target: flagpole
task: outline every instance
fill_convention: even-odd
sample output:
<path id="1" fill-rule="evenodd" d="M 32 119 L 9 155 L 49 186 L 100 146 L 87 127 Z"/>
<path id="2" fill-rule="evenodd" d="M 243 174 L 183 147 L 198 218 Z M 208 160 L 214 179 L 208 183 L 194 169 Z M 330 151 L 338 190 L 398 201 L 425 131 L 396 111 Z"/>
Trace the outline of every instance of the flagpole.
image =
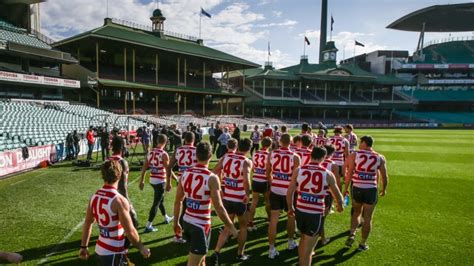
<path id="1" fill-rule="evenodd" d="M 304 38 L 304 49 L 303 56 L 307 55 L 306 54 L 305 51 L 306 45 L 306 41 Z"/>
<path id="2" fill-rule="evenodd" d="M 201 39 L 201 25 L 202 21 L 201 23 L 202 19 L 202 12 L 200 12 L 199 17 L 200 17 L 199 24 L 199 39 Z"/>

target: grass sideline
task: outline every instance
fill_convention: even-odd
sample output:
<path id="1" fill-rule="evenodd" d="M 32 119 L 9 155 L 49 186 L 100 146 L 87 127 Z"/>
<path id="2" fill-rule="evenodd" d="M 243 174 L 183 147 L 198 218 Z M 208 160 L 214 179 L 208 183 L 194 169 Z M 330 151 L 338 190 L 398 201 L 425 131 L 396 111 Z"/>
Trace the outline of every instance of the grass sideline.
<path id="1" fill-rule="evenodd" d="M 375 214 L 373 231 L 369 239 L 370 250 L 362 253 L 356 252 L 356 245 L 350 249 L 343 247 L 349 225 L 349 207 L 344 213 L 331 215 L 327 218 L 326 230 L 332 241 L 327 245 L 317 249 L 314 262 L 318 264 L 333 264 L 338 263 L 351 264 L 455 264 L 474 265 L 474 229 L 474 206 L 471 201 L 473 195 L 474 179 L 472 168 L 474 161 L 474 131 L 460 130 L 417 130 L 375 129 L 371 130 L 356 130 L 357 135 L 371 134 L 375 139 L 374 149 L 385 155 L 388 161 L 388 170 L 390 181 L 386 197 L 380 199 Z M 96 265 L 93 256 L 86 263 L 77 259 L 82 229 L 71 231 L 79 225 L 83 218 L 88 199 L 102 184 L 98 170 L 74 170 L 69 161 L 46 169 L 35 170 L 0 181 L 0 227 L 1 233 L 0 250 L 18 252 L 24 256 L 24 265 L 32 265 L 41 262 L 52 265 Z M 136 249 L 131 249 L 130 258 L 137 265 L 174 265 L 186 263 L 187 247 L 169 242 L 173 234 L 171 225 L 166 225 L 160 215 L 154 220 L 159 232 L 142 234 L 152 200 L 153 190 L 148 184 L 143 192 L 139 191 L 136 180 L 139 176 L 139 171 L 131 171 L 129 179 L 130 183 L 129 194 L 138 213 L 141 226 L 139 230 L 144 243 L 151 248 L 152 256 L 149 260 L 141 259 Z M 257 231 L 249 233 L 246 252 L 252 257 L 245 265 L 287 265 L 297 263 L 297 251 L 286 251 L 285 216 L 281 217 L 276 245 L 281 254 L 276 261 L 268 259 L 267 225 L 264 219 L 264 209 L 262 205 L 258 210 Z M 227 265 L 235 264 L 236 241 L 232 239 L 222 251 L 221 262 Z M 210 255 L 216 243 L 218 228 L 222 225 L 214 216 Z M 175 188 L 164 198 L 168 213 L 172 214 Z M 90 246 L 91 255 L 98 231 L 95 225 Z M 361 237 L 358 233 L 356 241 Z"/>

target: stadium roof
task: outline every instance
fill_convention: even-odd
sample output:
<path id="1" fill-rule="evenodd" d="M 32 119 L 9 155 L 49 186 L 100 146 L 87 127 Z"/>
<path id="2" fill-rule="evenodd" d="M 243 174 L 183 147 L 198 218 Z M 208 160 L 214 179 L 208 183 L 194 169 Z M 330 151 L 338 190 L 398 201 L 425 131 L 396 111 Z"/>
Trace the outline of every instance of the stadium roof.
<path id="1" fill-rule="evenodd" d="M 169 36 L 160 37 L 158 33 L 117 24 L 110 19 L 106 19 L 104 25 L 100 27 L 80 34 L 60 41 L 54 44 L 55 47 L 61 46 L 83 39 L 93 37 L 120 41 L 142 46 L 193 56 L 230 63 L 241 65 L 244 68 L 251 68 L 258 67 L 259 65 L 243 59 L 200 44 L 198 42 L 181 39 Z"/>
<path id="2" fill-rule="evenodd" d="M 3 0 L 2 3 L 3 4 L 33 4 L 37 3 L 44 2 L 47 0 Z"/>
<path id="3" fill-rule="evenodd" d="M 387 26 L 387 28 L 399 30 L 421 32 L 423 27 L 423 23 L 425 23 L 425 32 L 451 32 L 474 31 L 474 3 L 461 3 L 463 4 L 441 5 L 436 5 L 418 10 L 406 15 Z"/>

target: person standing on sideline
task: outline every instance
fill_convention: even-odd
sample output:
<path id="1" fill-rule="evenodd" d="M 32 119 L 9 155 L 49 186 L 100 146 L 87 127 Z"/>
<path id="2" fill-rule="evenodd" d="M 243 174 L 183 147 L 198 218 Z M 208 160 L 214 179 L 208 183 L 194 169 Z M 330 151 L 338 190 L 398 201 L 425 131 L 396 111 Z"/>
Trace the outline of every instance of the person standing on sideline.
<path id="1" fill-rule="evenodd" d="M 76 130 L 74 130 L 73 132 L 73 136 L 74 152 L 74 159 L 77 159 L 80 152 L 80 147 L 79 143 L 81 138 L 80 137 Z"/>
<path id="2" fill-rule="evenodd" d="M 227 151 L 226 149 L 227 143 L 231 138 L 231 136 L 229 132 L 229 128 L 225 126 L 224 131 L 219 137 L 217 140 L 219 143 L 219 148 L 217 152 L 217 158 L 219 158 L 223 156 Z"/>
<path id="3" fill-rule="evenodd" d="M 215 131 L 216 129 L 214 127 L 214 123 L 211 123 L 211 124 L 208 130 L 209 137 L 209 141 L 212 146 L 216 145 L 214 144 L 216 140 L 215 135 Z"/>
<path id="4" fill-rule="evenodd" d="M 233 133 L 232 133 L 231 137 L 235 139 L 239 142 L 240 142 L 241 134 L 240 128 L 239 128 L 237 124 L 234 123 L 233 125 L 234 127 Z"/>
<path id="5" fill-rule="evenodd" d="M 220 124 L 218 121 L 215 126 L 215 142 L 213 145 L 211 142 L 211 144 L 213 148 L 213 154 L 214 154 L 218 155 L 216 153 L 219 147 L 219 143 L 218 138 L 223 134 L 223 130 L 220 128 Z"/>
<path id="6" fill-rule="evenodd" d="M 90 126 L 87 132 L 86 131 L 86 136 L 88 147 L 87 160 L 92 160 L 92 154 L 94 147 L 95 140 L 94 139 L 94 135 L 93 126 Z"/>
<path id="7" fill-rule="evenodd" d="M 254 131 L 251 133 L 250 138 L 252 141 L 252 147 L 250 152 L 251 156 L 253 156 L 253 152 L 259 150 L 259 145 L 262 138 L 262 134 L 259 130 L 259 126 L 255 124 Z"/>
<path id="8" fill-rule="evenodd" d="M 159 134 L 158 136 L 156 145 L 147 155 L 147 159 L 144 164 L 141 173 L 139 184 L 140 191 L 144 189 L 144 177 L 147 170 L 150 169 L 150 184 L 154 190 L 154 198 L 152 206 L 150 210 L 148 220 L 144 232 L 146 233 L 158 231 L 153 226 L 153 221 L 159 208 L 165 219 L 165 223 L 170 223 L 173 219 L 173 217 L 168 217 L 164 204 L 165 189 L 166 183 L 166 170 L 169 164 L 169 157 L 164 148 L 167 142 L 167 136 Z"/>

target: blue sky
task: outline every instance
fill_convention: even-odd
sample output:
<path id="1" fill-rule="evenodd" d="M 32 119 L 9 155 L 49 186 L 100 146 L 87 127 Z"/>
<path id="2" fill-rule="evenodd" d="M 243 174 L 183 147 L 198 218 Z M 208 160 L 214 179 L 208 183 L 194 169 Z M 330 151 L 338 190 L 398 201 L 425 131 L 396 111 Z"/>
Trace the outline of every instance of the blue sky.
<path id="1" fill-rule="evenodd" d="M 312 44 L 305 49 L 311 63 L 316 62 L 318 54 L 321 0 L 243 0 L 239 1 L 221 0 L 160 0 L 159 5 L 167 19 L 165 29 L 197 36 L 199 32 L 199 11 L 201 6 L 214 16 L 210 19 L 202 18 L 202 31 L 205 44 L 261 64 L 267 59 L 267 42 L 270 41 L 272 53 L 271 61 L 278 67 L 286 66 L 297 63 L 303 52 L 303 36 L 308 36 Z M 390 23 L 408 13 L 424 7 L 439 4 L 454 4 L 462 1 L 416 0 L 329 0 L 328 13 L 333 15 L 335 21 L 333 37 L 339 50 L 338 61 L 344 56 L 349 57 L 353 55 L 353 44 L 354 38 L 365 44 L 365 48 L 357 47 L 357 54 L 380 49 L 399 49 L 413 51 L 419 38 L 417 33 L 390 30 L 385 28 Z M 101 25 L 106 14 L 106 0 L 51 0 L 41 4 L 42 27 L 44 32 L 56 39 L 67 37 Z M 156 5 L 154 0 L 109 0 L 109 16 L 150 25 L 149 17 Z M 428 33 L 426 37 L 427 41 L 447 37 L 449 35 Z M 474 36 L 474 32 L 455 33 L 453 36 Z"/>

